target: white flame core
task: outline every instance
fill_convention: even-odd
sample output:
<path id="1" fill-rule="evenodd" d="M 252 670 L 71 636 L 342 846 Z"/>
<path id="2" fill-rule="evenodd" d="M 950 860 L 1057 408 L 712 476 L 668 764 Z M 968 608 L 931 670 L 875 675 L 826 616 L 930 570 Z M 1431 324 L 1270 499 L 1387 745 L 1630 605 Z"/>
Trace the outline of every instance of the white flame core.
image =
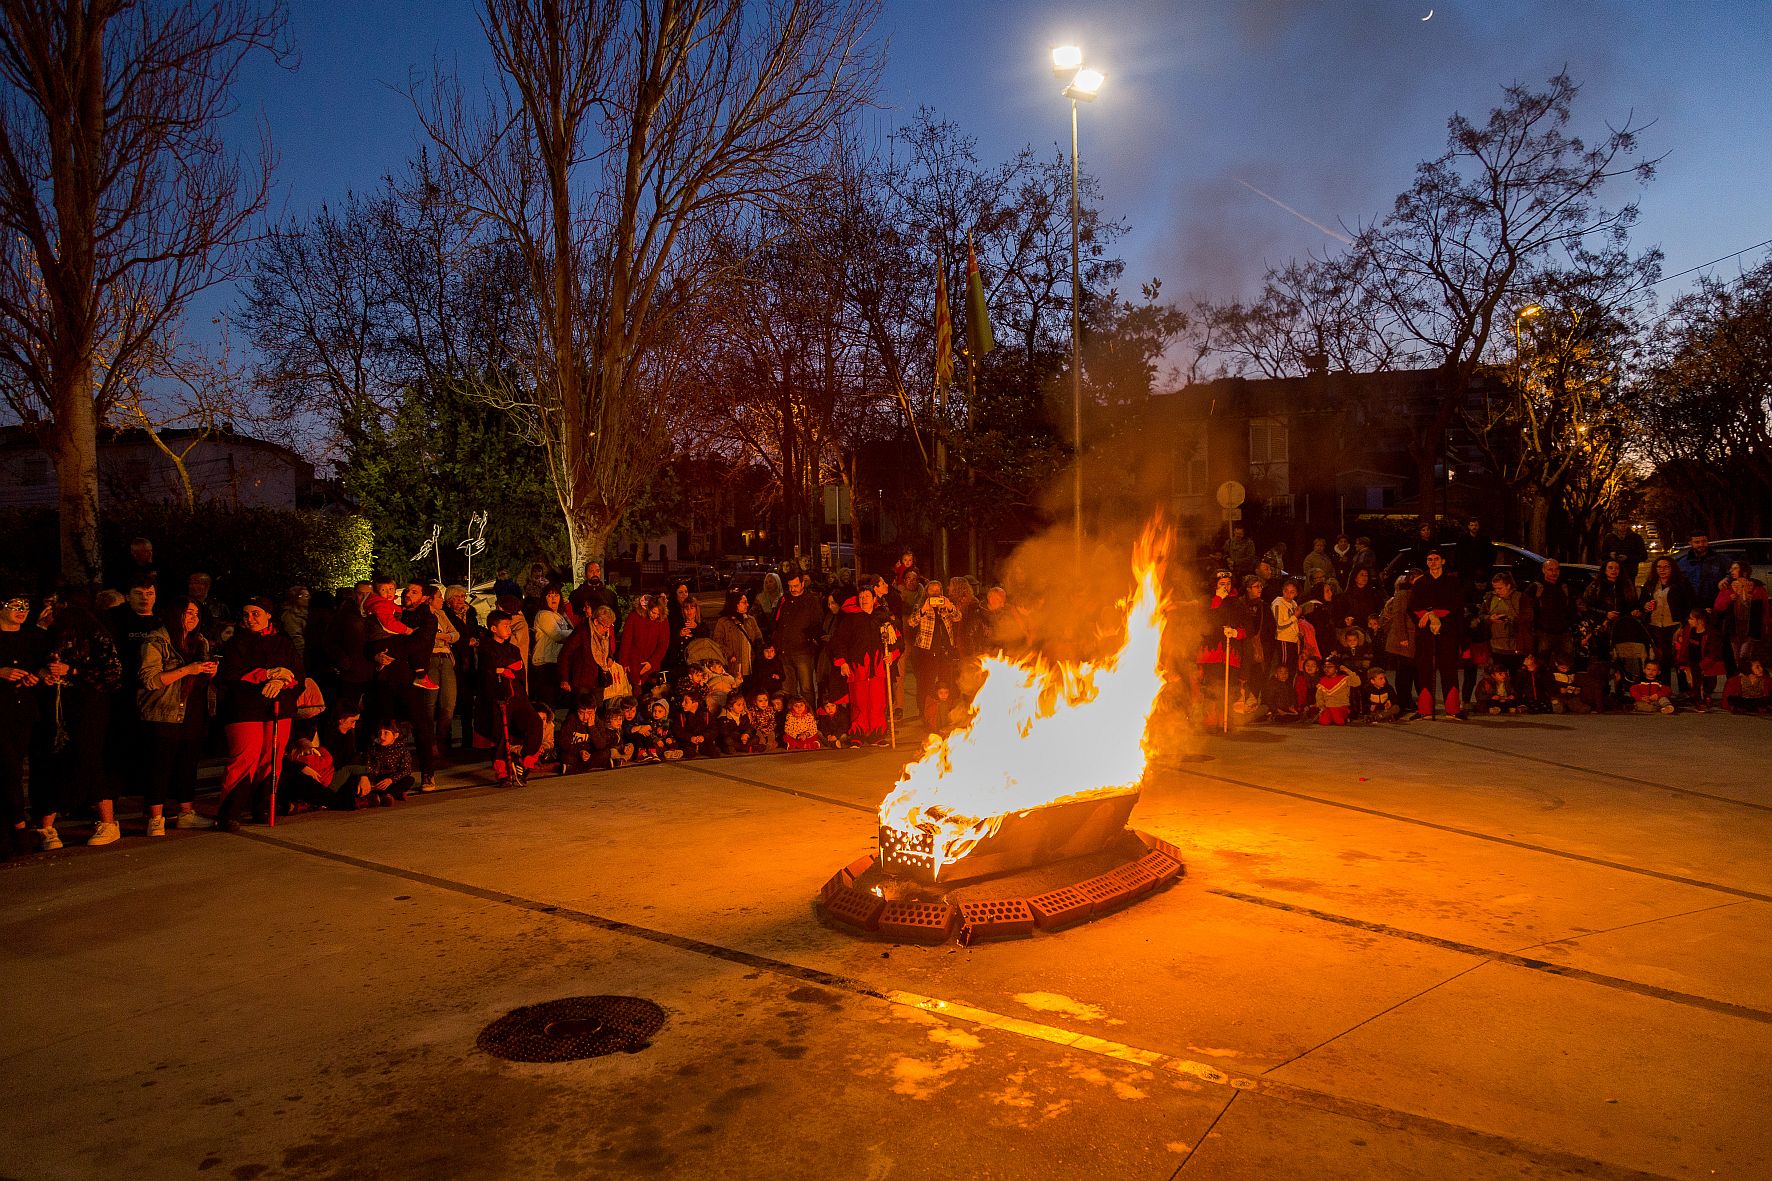
<path id="1" fill-rule="evenodd" d="M 1147 766 L 1146 728 L 1165 681 L 1160 658 L 1166 606 L 1160 587 L 1161 560 L 1147 556 L 1154 543 L 1149 533 L 1134 568 L 1138 586 L 1124 604 L 1128 633 L 1118 651 L 1094 663 L 1013 662 L 1000 656 L 986 657 L 970 723 L 949 736 L 931 735 L 921 760 L 909 766 L 878 812 L 883 827 L 933 835 L 934 873 L 962 858 L 998 828 L 1006 815 L 1057 802 L 1136 790 Z"/>

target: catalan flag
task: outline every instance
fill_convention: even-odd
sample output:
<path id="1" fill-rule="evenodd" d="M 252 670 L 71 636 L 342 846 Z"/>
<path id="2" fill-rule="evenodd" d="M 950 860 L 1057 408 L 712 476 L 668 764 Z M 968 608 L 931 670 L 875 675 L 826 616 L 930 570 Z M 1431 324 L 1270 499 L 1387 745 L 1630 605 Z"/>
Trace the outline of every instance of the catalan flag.
<path id="1" fill-rule="evenodd" d="M 971 355 L 975 359 L 989 353 L 995 346 L 981 277 L 970 234 L 967 242 L 968 254 L 967 295 L 968 310 L 967 329 L 968 343 Z"/>

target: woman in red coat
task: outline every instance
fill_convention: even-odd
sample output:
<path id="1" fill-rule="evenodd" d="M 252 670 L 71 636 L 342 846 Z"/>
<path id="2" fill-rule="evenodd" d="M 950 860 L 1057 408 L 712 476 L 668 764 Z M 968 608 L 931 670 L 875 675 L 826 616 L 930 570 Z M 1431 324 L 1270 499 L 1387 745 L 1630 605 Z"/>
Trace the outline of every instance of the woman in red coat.
<path id="1" fill-rule="evenodd" d="M 890 665 L 897 657 L 890 623 L 883 623 L 874 616 L 875 596 L 871 589 L 862 589 L 844 603 L 829 644 L 834 668 L 847 679 L 850 701 L 850 733 L 856 741 L 883 745 L 887 742 L 890 702 L 888 677 Z"/>
<path id="2" fill-rule="evenodd" d="M 641 595 L 624 625 L 620 642 L 618 660 L 628 672 L 629 679 L 636 692 L 643 690 L 649 681 L 658 676 L 665 662 L 670 642 L 670 629 L 663 600 L 651 595 Z"/>

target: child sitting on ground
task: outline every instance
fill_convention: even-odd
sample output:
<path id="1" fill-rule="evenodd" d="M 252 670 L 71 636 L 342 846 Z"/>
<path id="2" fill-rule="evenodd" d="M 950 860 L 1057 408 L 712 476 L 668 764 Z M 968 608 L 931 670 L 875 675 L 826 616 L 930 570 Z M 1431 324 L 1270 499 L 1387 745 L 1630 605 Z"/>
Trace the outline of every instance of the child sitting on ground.
<path id="1" fill-rule="evenodd" d="M 769 691 L 760 689 L 752 693 L 748 712 L 758 751 L 767 753 L 781 749 L 777 735 L 777 715 L 772 707 Z"/>
<path id="2" fill-rule="evenodd" d="M 1292 723 L 1298 720 L 1301 712 L 1292 672 L 1288 667 L 1282 664 L 1276 664 L 1262 689 L 1261 702 L 1266 711 L 1267 720 L 1276 724 Z"/>
<path id="3" fill-rule="evenodd" d="M 712 721 L 707 714 L 705 698 L 699 690 L 693 689 L 684 693 L 679 703 L 675 728 L 677 737 L 685 758 L 709 757 L 717 754 L 712 741 Z"/>
<path id="4" fill-rule="evenodd" d="M 1641 678 L 1629 687 L 1629 694 L 1637 712 L 1670 715 L 1676 711 L 1671 688 L 1661 680 L 1661 669 L 1658 662 L 1650 660 L 1643 663 Z"/>
<path id="5" fill-rule="evenodd" d="M 1584 698 L 1583 687 L 1580 677 L 1574 672 L 1572 657 L 1560 654 L 1555 660 L 1551 675 L 1550 707 L 1553 713 L 1587 714 L 1593 710 Z"/>
<path id="6" fill-rule="evenodd" d="M 626 766 L 635 759 L 635 744 L 628 740 L 624 728 L 624 705 L 622 699 L 612 699 L 604 702 L 589 736 L 592 753 L 592 767 L 599 769 L 611 769 Z"/>
<path id="7" fill-rule="evenodd" d="M 394 801 L 402 801 L 415 782 L 411 753 L 402 739 L 398 724 L 390 719 L 379 722 L 374 742 L 365 753 L 365 762 L 374 800 L 378 806 L 387 807 Z"/>
<path id="8" fill-rule="evenodd" d="M 580 691 L 574 695 L 572 714 L 557 728 L 555 748 L 559 757 L 561 774 L 571 774 L 593 769 L 594 752 L 591 735 L 596 725 L 600 694 L 595 691 Z"/>
<path id="9" fill-rule="evenodd" d="M 1748 660 L 1746 669 L 1728 681 L 1724 695 L 1726 708 L 1733 714 L 1761 714 L 1772 711 L 1772 685 L 1769 681 L 1764 662 L 1758 658 Z"/>
<path id="10" fill-rule="evenodd" d="M 1401 716 L 1400 706 L 1384 668 L 1371 668 L 1360 694 L 1363 704 L 1363 720 L 1368 723 L 1391 722 L 1397 721 Z"/>
<path id="11" fill-rule="evenodd" d="M 684 757 L 684 752 L 672 721 L 670 705 L 667 699 L 655 697 L 648 702 L 648 712 L 651 735 L 651 750 L 660 760 L 673 761 Z"/>
<path id="12" fill-rule="evenodd" d="M 754 754 L 760 749 L 742 696 L 735 692 L 728 699 L 717 720 L 716 729 L 718 754 L 727 756 Z"/>
<path id="13" fill-rule="evenodd" d="M 622 698 L 622 720 L 624 736 L 633 747 L 633 759 L 636 764 L 656 763 L 661 761 L 661 743 L 650 710 L 642 717 L 640 711 L 640 703 L 633 697 Z"/>
<path id="14" fill-rule="evenodd" d="M 1495 715 L 1524 713 L 1525 707 L 1515 690 L 1507 668 L 1499 664 L 1492 664 L 1487 673 L 1477 685 L 1474 696 L 1473 707 L 1477 712 Z"/>
<path id="15" fill-rule="evenodd" d="M 803 698 L 797 695 L 787 698 L 787 709 L 783 719 L 783 735 L 785 748 L 791 751 L 816 750 L 821 746 L 817 719 Z"/>
<path id="16" fill-rule="evenodd" d="M 1308 656 L 1302 659 L 1299 671 L 1293 680 L 1294 696 L 1300 718 L 1307 722 L 1314 720 L 1317 715 L 1317 702 L 1316 691 L 1318 683 L 1322 677 L 1322 665 L 1318 658 Z"/>
<path id="17" fill-rule="evenodd" d="M 816 712 L 822 745 L 839 749 L 850 745 L 850 703 L 847 678 L 831 670 L 820 684 L 820 704 Z"/>
<path id="18" fill-rule="evenodd" d="M 303 723 L 293 734 L 280 787 L 291 804 L 300 803 L 309 807 L 336 810 L 354 810 L 360 806 L 371 806 L 365 802 L 372 791 L 365 768 L 360 765 L 335 766 L 334 756 L 322 742 L 318 728 L 311 723 Z"/>
<path id="19" fill-rule="evenodd" d="M 1528 654 L 1523 657 L 1519 673 L 1515 680 L 1515 688 L 1525 712 L 1529 714 L 1541 714 L 1551 712 L 1551 680 L 1535 654 Z"/>
<path id="20" fill-rule="evenodd" d="M 923 715 L 925 723 L 931 731 L 938 733 L 949 733 L 963 723 L 967 709 L 966 705 L 955 698 L 952 688 L 946 684 L 937 685 L 935 692 L 923 702 Z"/>
<path id="21" fill-rule="evenodd" d="M 1352 710 L 1352 693 L 1361 683 L 1358 675 L 1342 666 L 1338 660 L 1331 658 L 1324 661 L 1324 673 L 1316 685 L 1317 724 L 1347 726 Z"/>

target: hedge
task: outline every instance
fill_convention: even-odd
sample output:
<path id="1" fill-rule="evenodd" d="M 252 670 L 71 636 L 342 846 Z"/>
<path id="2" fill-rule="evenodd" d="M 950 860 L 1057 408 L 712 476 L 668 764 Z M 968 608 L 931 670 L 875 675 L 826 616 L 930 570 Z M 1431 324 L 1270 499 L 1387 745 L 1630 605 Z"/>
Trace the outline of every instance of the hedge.
<path id="1" fill-rule="evenodd" d="M 107 505 L 101 524 L 101 551 L 110 584 L 129 566 L 128 543 L 136 535 L 152 539 L 162 586 L 181 591 L 186 574 L 200 569 L 214 576 L 218 595 L 231 601 L 255 594 L 279 595 L 292 584 L 331 589 L 369 577 L 372 569 L 372 530 L 361 516 L 316 510 L 203 507 L 193 514 L 168 506 Z M 56 582 L 59 571 L 59 536 L 55 509 L 0 510 L 0 534 L 9 540 L 0 557 L 0 575 L 8 584 L 40 589 Z"/>

